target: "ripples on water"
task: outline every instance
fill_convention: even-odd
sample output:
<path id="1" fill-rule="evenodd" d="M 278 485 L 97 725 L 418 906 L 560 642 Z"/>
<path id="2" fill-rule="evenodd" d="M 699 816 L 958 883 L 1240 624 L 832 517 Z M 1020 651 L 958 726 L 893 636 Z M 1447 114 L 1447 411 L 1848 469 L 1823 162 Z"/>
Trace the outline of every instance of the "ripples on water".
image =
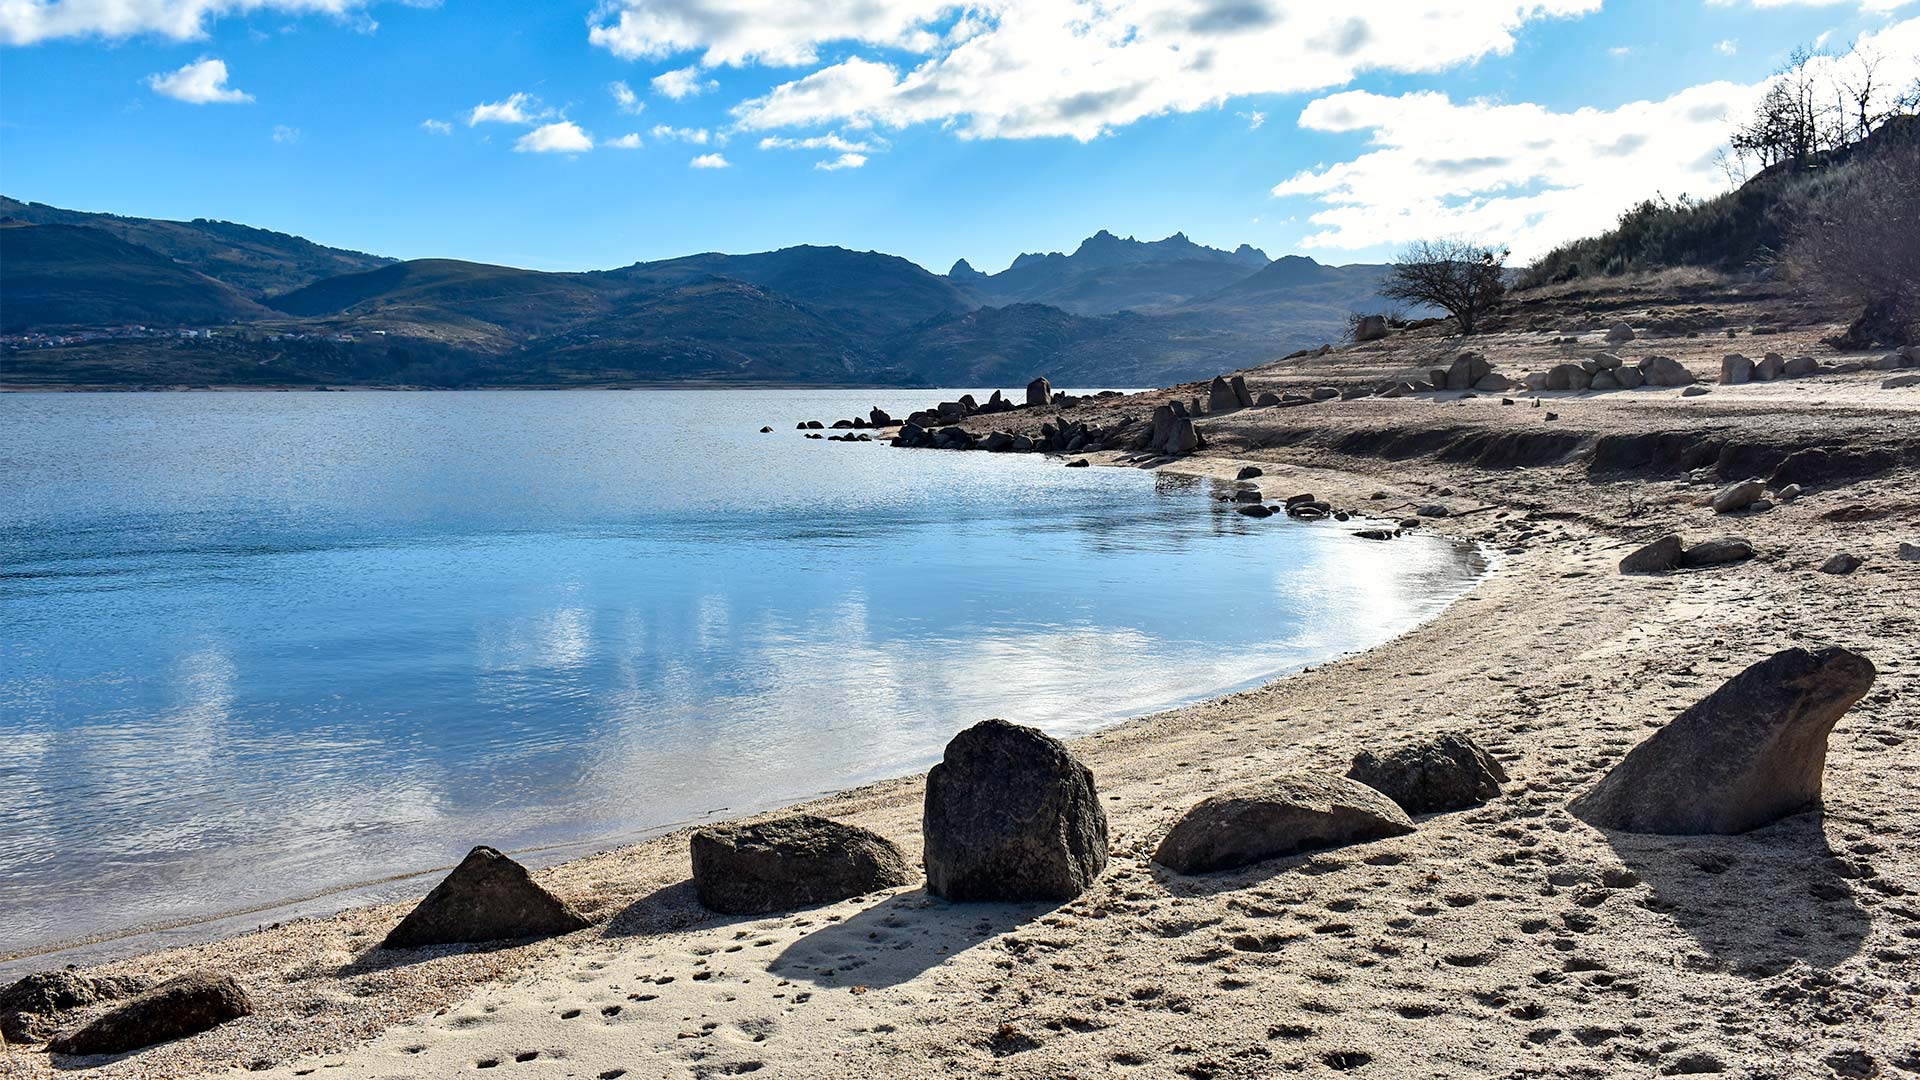
<path id="1" fill-rule="evenodd" d="M 1221 691 L 1390 636 L 1442 607 L 1474 574 L 1472 554 L 1431 537 L 1368 543 L 1335 526 L 1251 521 L 1211 501 L 1211 484 L 1125 469 L 1071 470 L 1034 455 L 955 454 L 800 439 L 794 422 L 924 406 L 956 391 L 0 395 L 0 873 L 0 953 L 161 920 L 225 911 L 450 861 L 477 841 L 510 848 L 611 837 L 723 810 L 738 812 L 923 767 L 959 727 L 994 714 L 1066 734 Z"/>

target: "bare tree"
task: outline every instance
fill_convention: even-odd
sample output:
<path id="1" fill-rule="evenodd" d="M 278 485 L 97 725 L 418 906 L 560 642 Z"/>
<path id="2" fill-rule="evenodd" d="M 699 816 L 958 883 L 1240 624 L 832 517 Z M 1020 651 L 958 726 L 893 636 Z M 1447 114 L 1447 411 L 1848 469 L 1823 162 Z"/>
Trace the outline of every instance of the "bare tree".
<path id="1" fill-rule="evenodd" d="M 1471 334 L 1484 317 L 1496 310 L 1505 293 L 1504 264 L 1509 252 L 1456 238 L 1416 241 L 1396 259 L 1380 292 L 1387 298 L 1442 308 L 1454 318 L 1462 334 Z"/>
<path id="2" fill-rule="evenodd" d="M 1870 47 L 1864 48 L 1856 40 L 1839 62 L 1842 69 L 1837 82 L 1850 126 L 1846 133 L 1849 141 L 1864 140 L 1887 115 L 1877 100 L 1885 89 L 1874 80 L 1885 59 L 1878 51 Z"/>
<path id="3" fill-rule="evenodd" d="M 1862 307 L 1863 314 L 1836 343 L 1847 348 L 1865 348 L 1879 344 L 1920 343 L 1920 185 L 1912 179 L 1920 173 L 1920 141 L 1887 148 L 1856 164 L 1803 218 L 1782 260 L 1791 278 L 1810 291 L 1835 303 Z"/>
<path id="4" fill-rule="evenodd" d="M 1733 132 L 1730 143 L 1737 155 L 1757 157 L 1763 167 L 1790 161 L 1797 169 L 1818 151 L 1845 143 L 1846 120 L 1835 121 L 1835 108 L 1820 104 L 1826 94 L 1814 64 L 1815 54 L 1801 46 L 1776 73 L 1750 121 Z"/>

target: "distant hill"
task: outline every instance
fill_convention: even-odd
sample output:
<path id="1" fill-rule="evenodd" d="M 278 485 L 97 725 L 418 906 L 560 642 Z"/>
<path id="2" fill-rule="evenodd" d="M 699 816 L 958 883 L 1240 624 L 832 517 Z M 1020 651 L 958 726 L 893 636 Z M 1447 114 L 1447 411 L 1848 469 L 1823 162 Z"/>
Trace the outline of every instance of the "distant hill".
<path id="1" fill-rule="evenodd" d="M 1264 267 L 1269 261 L 1264 252 L 1247 245 L 1228 251 L 1197 244 L 1179 232 L 1160 241 L 1142 242 L 1103 230 L 1083 241 L 1073 253 L 1021 254 L 1005 272 L 983 276 L 962 260 L 947 277 L 988 304 L 1046 303 L 1083 315 L 1109 314 L 1125 310 L 1150 311 L 1167 309 L 1218 290 Z"/>
<path id="2" fill-rule="evenodd" d="M 1317 336 L 1322 340 L 1335 341 L 1345 332 L 1348 315 L 1353 312 L 1381 312 L 1397 305 L 1377 295 L 1388 268 L 1377 264 L 1324 265 L 1304 256 L 1287 256 L 1213 293 L 1180 305 L 1176 310 L 1184 314 L 1208 316 L 1251 333 Z"/>
<path id="3" fill-rule="evenodd" d="M 375 268 L 395 260 L 360 252 L 327 247 L 296 236 L 215 220 L 172 221 L 69 210 L 0 196 L 0 218 L 40 225 L 72 225 L 94 228 L 151 251 L 229 285 L 253 299 L 296 289 L 323 278 Z"/>
<path id="4" fill-rule="evenodd" d="M 394 264 L 370 271 L 334 277 L 264 301 L 267 305 L 288 315 L 320 319 L 342 329 L 382 330 L 443 341 L 459 341 L 497 350 L 510 349 L 530 337 L 564 331 L 584 321 L 611 313 L 628 289 L 600 275 L 579 273 L 552 273 L 454 260 L 426 259 Z"/>
<path id="5" fill-rule="evenodd" d="M 1058 385 L 1114 387 L 1159 385 L 1201 378 L 1275 357 L 1288 350 L 1271 341 L 1225 330 L 1201 317 L 1125 314 L 1082 317 L 1045 304 L 1017 304 L 977 310 L 926 326 L 892 343 L 890 351 L 909 367 L 915 381 L 932 385 L 1018 386 L 1043 372 Z"/>
<path id="6" fill-rule="evenodd" d="M 79 226 L 8 224 L 0 227 L 0 333 L 130 326 L 195 327 L 253 319 L 270 313 L 228 285 L 102 230 Z"/>

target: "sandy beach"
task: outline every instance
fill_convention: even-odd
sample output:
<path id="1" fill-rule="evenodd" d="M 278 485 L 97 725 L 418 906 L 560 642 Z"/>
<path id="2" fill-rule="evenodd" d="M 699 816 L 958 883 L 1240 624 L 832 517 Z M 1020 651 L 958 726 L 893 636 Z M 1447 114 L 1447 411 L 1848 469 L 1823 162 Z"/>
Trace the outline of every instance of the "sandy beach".
<path id="1" fill-rule="evenodd" d="M 496 1069 L 511 1077 L 1183 1077 L 1216 1080 L 1278 1076 L 1595 1077 L 1706 1074 L 1777 1077 L 1920 1076 L 1920 562 L 1896 557 L 1901 542 L 1920 544 L 1920 387 L 1881 389 L 1885 373 L 1866 371 L 1762 384 L 1590 394 L 1424 394 L 1247 410 L 1201 420 L 1202 452 L 1168 463 L 1105 451 L 1095 465 L 1172 468 L 1217 479 L 1224 493 L 1249 463 L 1271 499 L 1307 491 L 1357 515 L 1395 520 L 1436 502 L 1451 511 L 1419 525 L 1480 543 L 1492 559 L 1483 583 L 1436 618 L 1394 641 L 1233 696 L 1135 720 L 1070 744 L 1095 775 L 1112 829 L 1113 860 L 1091 890 L 1064 905 L 948 904 L 915 887 L 764 918 L 714 916 L 693 899 L 685 831 L 539 871 L 538 879 L 596 921 L 590 929 L 529 945 L 390 953 L 375 947 L 409 905 L 361 908 L 94 967 L 91 973 L 165 976 L 208 966 L 234 974 L 257 1011 L 211 1032 L 116 1059 L 59 1059 L 17 1046 L 0 1059 L 4 1076 L 172 1077 L 247 1070 L 274 1076 L 439 1077 Z M 1600 832 L 1565 809 L 1648 733 L 1752 663 L 1794 645 L 1851 647 L 1878 666 L 1878 680 L 1830 736 L 1822 805 L 1744 835 L 1664 837 Z M 1355 753 L 1443 732 L 1469 735 L 1497 755 L 1511 781 L 1484 807 L 1420 818 L 1414 834 L 1191 878 L 1150 863 L 1156 842 L 1184 809 L 1223 786 L 1295 769 L 1343 774 Z M 1457 353 L 1458 340 L 1398 338 L 1247 371 L 1253 391 L 1365 384 Z M 1811 445 L 1879 457 L 1860 475 L 1809 476 L 1803 497 L 1762 513 L 1715 515 L 1706 497 Z M 805 809 L 880 832 L 917 860 L 923 781 L 910 776 L 820 799 Z M 1759 337 L 1673 332 L 1619 348 L 1630 360 L 1658 351 L 1710 379 L 1726 351 L 1830 354 L 1815 325 Z M 1620 558 L 1666 532 L 1749 539 L 1755 558 L 1719 568 L 1623 577 Z M 1472 341 L 1500 371 L 1514 375 L 1603 348 L 1591 317 L 1573 333 L 1515 328 Z M 1206 390 L 1202 385 L 1091 403 L 1069 414 L 1099 424 Z M 1714 311 L 1749 328 L 1759 308 L 1723 296 Z M 1021 412 L 969 422 L 1008 431 L 1042 419 Z M 1863 560 L 1846 576 L 1817 570 L 1839 551 Z M 1271 519 L 1273 530 L 1355 526 Z"/>

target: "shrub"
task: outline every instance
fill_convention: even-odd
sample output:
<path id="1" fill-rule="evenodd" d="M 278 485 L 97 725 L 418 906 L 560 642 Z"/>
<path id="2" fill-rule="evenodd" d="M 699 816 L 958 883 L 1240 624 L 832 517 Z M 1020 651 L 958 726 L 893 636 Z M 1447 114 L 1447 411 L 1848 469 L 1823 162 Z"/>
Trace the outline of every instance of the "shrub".
<path id="1" fill-rule="evenodd" d="M 1857 163 L 1825 187 L 1797 227 L 1780 263 L 1790 280 L 1828 301 L 1864 307 L 1863 315 L 1837 344 L 1853 348 L 1920 342 L 1920 179 L 1920 141 L 1909 141 Z"/>

